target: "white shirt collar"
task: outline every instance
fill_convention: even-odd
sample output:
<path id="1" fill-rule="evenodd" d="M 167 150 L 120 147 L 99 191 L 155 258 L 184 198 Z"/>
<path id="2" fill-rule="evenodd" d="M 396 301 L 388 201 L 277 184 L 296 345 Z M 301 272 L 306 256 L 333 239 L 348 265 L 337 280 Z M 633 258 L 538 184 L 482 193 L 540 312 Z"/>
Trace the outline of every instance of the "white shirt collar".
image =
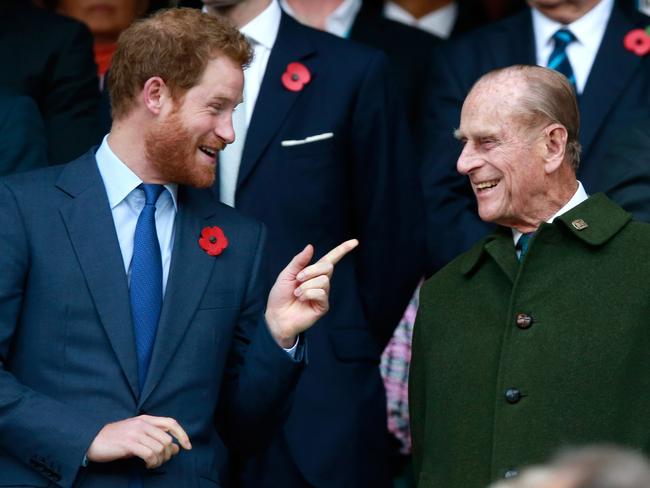
<path id="1" fill-rule="evenodd" d="M 399 5 L 391 1 L 385 2 L 383 13 L 387 18 L 409 25 L 417 27 L 444 39 L 448 38 L 452 33 L 458 14 L 458 6 L 457 2 L 453 2 L 429 13 L 418 19 L 414 17 L 411 13 L 404 9 Z"/>
<path id="2" fill-rule="evenodd" d="M 240 32 L 253 42 L 263 46 L 269 50 L 273 49 L 279 30 L 282 12 L 277 0 L 272 0 L 268 6 L 258 15 L 248 23 L 241 28 Z"/>
<path id="3" fill-rule="evenodd" d="M 361 8 L 362 4 L 362 0 L 344 0 L 333 12 L 329 14 L 325 22 L 326 31 L 340 37 L 348 37 L 349 33 L 351 29 L 357 14 Z M 300 20 L 286 0 L 280 0 L 281 6 L 288 14 L 297 19 Z"/>
<path id="4" fill-rule="evenodd" d="M 532 13 L 533 29 L 535 36 L 535 40 L 538 52 L 540 51 L 540 47 L 548 45 L 553 43 L 552 36 L 559 29 L 566 26 L 576 37 L 578 43 L 588 46 L 597 50 L 602 40 L 612 10 L 614 5 L 614 0 L 602 0 L 583 16 L 568 25 L 564 25 L 546 16 L 537 10 L 533 8 Z M 545 64 L 547 60 L 539 60 L 541 64 Z"/>
<path id="5" fill-rule="evenodd" d="M 551 223 L 557 218 L 577 206 L 589 198 L 581 182 L 578 180 L 578 187 L 576 191 L 570 200 L 557 212 L 549 219 L 545 222 Z M 522 234 L 521 232 L 513 228 L 512 230 L 514 243 L 516 244 Z"/>
<path id="6" fill-rule="evenodd" d="M 136 188 L 144 182 L 125 164 L 119 159 L 111 149 L 108 143 L 108 135 L 106 135 L 95 155 L 97 165 L 105 187 L 111 209 L 113 209 L 120 203 Z M 170 192 L 175 209 L 177 210 L 177 184 L 164 184 L 165 188 Z"/>

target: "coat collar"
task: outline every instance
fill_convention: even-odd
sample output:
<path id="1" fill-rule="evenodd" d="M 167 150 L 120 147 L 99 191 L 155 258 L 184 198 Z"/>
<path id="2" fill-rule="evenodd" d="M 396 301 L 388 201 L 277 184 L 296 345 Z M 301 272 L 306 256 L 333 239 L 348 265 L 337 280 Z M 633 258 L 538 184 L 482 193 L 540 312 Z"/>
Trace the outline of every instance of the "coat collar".
<path id="1" fill-rule="evenodd" d="M 562 215 L 556 218 L 552 224 L 542 224 L 546 226 L 559 225 L 565 228 L 575 239 L 579 240 L 592 247 L 602 246 L 624 228 L 632 218 L 630 214 L 614 203 L 601 192 L 592 196 L 584 202 Z M 507 275 L 514 279 L 513 270 L 515 270 L 516 258 L 513 247 L 511 228 L 499 226 L 493 233 L 486 237 L 459 258 L 460 272 L 465 275 L 471 274 L 483 261 L 484 256 L 490 256 L 497 262 Z"/>

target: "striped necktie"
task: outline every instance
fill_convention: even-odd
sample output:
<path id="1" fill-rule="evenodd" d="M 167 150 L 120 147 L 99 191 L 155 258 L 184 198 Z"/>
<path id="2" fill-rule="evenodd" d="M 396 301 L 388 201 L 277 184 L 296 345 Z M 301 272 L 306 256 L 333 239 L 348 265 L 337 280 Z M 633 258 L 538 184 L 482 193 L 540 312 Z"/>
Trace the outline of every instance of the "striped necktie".
<path id="1" fill-rule="evenodd" d="M 575 35 L 569 30 L 564 28 L 554 32 L 553 39 L 555 44 L 554 49 L 548 60 L 547 67 L 555 70 L 566 76 L 572 86 L 576 89 L 576 83 L 575 76 L 566 51 L 567 46 L 576 40 Z"/>

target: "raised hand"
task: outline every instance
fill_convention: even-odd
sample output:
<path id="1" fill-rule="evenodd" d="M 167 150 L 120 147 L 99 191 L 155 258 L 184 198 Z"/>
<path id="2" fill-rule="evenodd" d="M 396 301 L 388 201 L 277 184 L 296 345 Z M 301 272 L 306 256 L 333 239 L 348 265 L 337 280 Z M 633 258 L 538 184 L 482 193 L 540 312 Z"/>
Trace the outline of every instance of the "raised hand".
<path id="1" fill-rule="evenodd" d="M 146 467 L 151 469 L 161 466 L 180 451 L 179 445 L 188 451 L 192 447 L 188 436 L 181 426 L 172 418 L 143 415 L 105 425 L 96 436 L 88 450 L 87 455 L 88 460 L 100 463 L 113 461 L 119 459 L 138 457 L 145 461 Z M 174 438 L 178 441 L 178 445 L 173 442 Z"/>
<path id="2" fill-rule="evenodd" d="M 295 344 L 296 336 L 310 327 L 329 310 L 329 297 L 330 281 L 335 265 L 348 253 L 358 245 L 358 240 L 352 239 L 341 244 L 329 252 L 313 265 L 308 266 L 314 252 L 313 246 L 307 245 L 304 250 L 294 257 L 287 267 L 280 273 L 269 295 L 265 317 L 274 338 L 283 348 L 290 348 Z"/>

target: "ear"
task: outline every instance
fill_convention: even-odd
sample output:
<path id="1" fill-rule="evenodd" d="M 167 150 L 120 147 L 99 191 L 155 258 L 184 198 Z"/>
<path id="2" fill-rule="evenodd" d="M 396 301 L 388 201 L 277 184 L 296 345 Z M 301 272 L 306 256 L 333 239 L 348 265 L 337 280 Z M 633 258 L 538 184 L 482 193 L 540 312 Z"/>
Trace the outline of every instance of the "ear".
<path id="1" fill-rule="evenodd" d="M 544 129 L 543 140 L 544 169 L 546 174 L 551 174 L 558 170 L 564 161 L 568 134 L 566 128 L 560 124 L 555 123 L 548 126 Z"/>
<path id="2" fill-rule="evenodd" d="M 145 83 L 142 92 L 142 96 L 144 104 L 151 114 L 156 115 L 160 114 L 165 104 L 171 100 L 171 95 L 163 79 L 157 76 L 148 79 Z"/>

